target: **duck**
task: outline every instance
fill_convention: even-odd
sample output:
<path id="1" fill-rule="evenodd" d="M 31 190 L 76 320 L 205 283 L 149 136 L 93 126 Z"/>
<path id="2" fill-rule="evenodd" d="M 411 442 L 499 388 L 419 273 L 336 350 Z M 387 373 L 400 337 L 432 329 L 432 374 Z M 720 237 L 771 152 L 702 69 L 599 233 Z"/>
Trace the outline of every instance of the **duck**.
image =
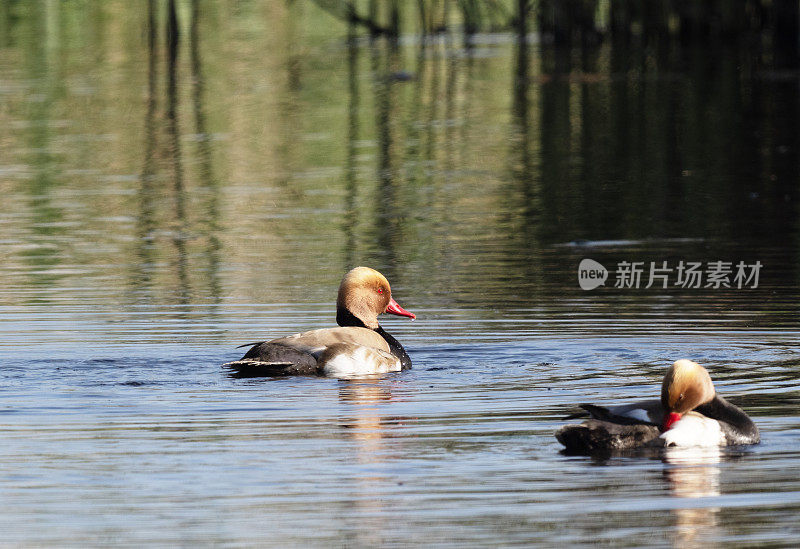
<path id="1" fill-rule="evenodd" d="M 567 453 L 588 454 L 643 448 L 678 447 L 712 447 L 756 444 L 760 442 L 760 435 L 757 427 L 744 411 L 717 394 L 709 373 L 702 365 L 683 358 L 670 365 L 663 379 L 660 399 L 610 407 L 587 404 L 581 405 L 582 411 L 565 419 L 588 417 L 582 424 L 566 424 L 555 433 L 556 439 L 565 447 Z"/>
<path id="2" fill-rule="evenodd" d="M 385 313 L 416 319 L 416 315 L 404 309 L 392 296 L 390 284 L 384 275 L 372 268 L 360 266 L 351 270 L 345 274 L 340 284 L 337 297 L 336 320 L 339 327 L 312 330 L 271 340 L 245 344 L 241 347 L 251 346 L 240 360 L 224 364 L 232 373 L 234 377 L 265 377 L 299 375 L 319 375 L 337 377 L 383 373 L 410 369 L 412 365 L 410 358 L 401 344 L 381 327 L 378 321 L 378 315 Z"/>

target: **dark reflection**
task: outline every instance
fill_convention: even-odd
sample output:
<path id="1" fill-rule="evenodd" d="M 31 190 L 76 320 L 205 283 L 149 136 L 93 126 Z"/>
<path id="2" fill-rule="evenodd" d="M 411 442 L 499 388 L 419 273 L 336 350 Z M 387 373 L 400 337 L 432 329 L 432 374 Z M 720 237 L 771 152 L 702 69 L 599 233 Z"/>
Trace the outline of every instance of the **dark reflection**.
<path id="1" fill-rule="evenodd" d="M 374 203 L 363 213 L 370 226 L 366 249 L 359 250 L 358 225 L 358 204 L 359 191 L 356 158 L 362 138 L 368 134 L 360 128 L 364 122 L 360 115 L 362 109 L 361 92 L 359 88 L 359 55 L 361 44 L 355 35 L 355 27 L 350 25 L 348 43 L 348 140 L 345 165 L 345 264 L 351 266 L 361 262 L 379 264 L 388 277 L 393 278 L 394 266 L 398 259 L 396 249 L 402 238 L 406 216 L 403 195 L 407 185 L 403 173 L 403 163 L 409 151 L 400 149 L 401 134 L 399 129 L 407 129 L 394 120 L 399 108 L 397 87 L 412 78 L 407 72 L 402 69 L 399 46 L 396 39 L 371 36 L 368 43 L 371 87 L 370 94 L 374 107 L 374 134 L 376 150 L 375 193 Z"/>
<path id="2" fill-rule="evenodd" d="M 542 144 L 542 176 L 547 208 L 556 224 L 547 228 L 548 240 L 578 239 L 601 234 L 605 238 L 706 235 L 722 231 L 733 238 L 747 240 L 766 234 L 780 234 L 793 229 L 784 224 L 796 218 L 796 188 L 763 193 L 758 188 L 774 188 L 791 176 L 777 173 L 785 165 L 777 147 L 762 147 L 773 137 L 796 148 L 796 132 L 787 132 L 780 121 L 756 113 L 768 106 L 760 92 L 767 87 L 788 120 L 797 121 L 797 103 L 785 99 L 797 93 L 796 81 L 776 83 L 746 68 L 752 63 L 737 45 L 709 37 L 702 47 L 691 40 L 684 44 L 666 32 L 660 19 L 645 10 L 642 23 L 647 31 L 639 42 L 623 31 L 615 32 L 606 53 L 590 43 L 581 47 L 581 67 L 574 67 L 573 30 L 541 49 L 543 76 L 541 112 Z M 764 203 L 771 203 L 778 215 L 766 216 Z M 610 72 L 603 73 L 602 58 L 610 58 Z M 614 3 L 613 10 L 625 11 L 625 3 Z M 616 23 L 627 14 L 613 16 Z M 759 128 L 765 121 L 771 128 Z M 797 173 L 796 161 L 790 171 Z M 761 158 L 766 150 L 770 159 Z"/>
<path id="3" fill-rule="evenodd" d="M 359 125 L 360 98 L 359 89 L 359 47 L 355 24 L 351 21 L 348 26 L 347 46 L 348 50 L 347 63 L 348 88 L 347 127 L 347 149 L 345 165 L 345 184 L 346 192 L 345 197 L 343 229 L 345 236 L 345 241 L 343 254 L 345 258 L 345 266 L 351 268 L 356 266 L 358 210 L 357 206 L 358 190 L 358 174 L 357 163 L 358 143 L 360 138 Z"/>
<path id="4" fill-rule="evenodd" d="M 139 192 L 139 212 L 137 223 L 139 261 L 135 278 L 136 287 L 147 292 L 154 276 L 153 263 L 157 258 L 158 236 L 162 231 L 169 231 L 175 252 L 171 254 L 175 259 L 174 266 L 178 281 L 178 302 L 189 303 L 190 285 L 188 274 L 186 243 L 187 233 L 187 212 L 179 117 L 178 64 L 180 33 L 175 3 L 171 1 L 167 3 L 166 18 L 164 30 L 166 88 L 164 102 L 164 120 L 162 125 L 157 116 L 159 105 L 159 62 L 160 54 L 158 36 L 159 23 L 157 2 L 150 0 L 148 4 L 147 24 L 148 81 L 145 115 L 145 132 L 144 159 Z M 174 220 L 168 230 L 161 213 L 163 198 L 169 194 L 173 200 L 165 218 Z M 169 193 L 160 184 L 165 178 L 162 168 L 168 168 L 171 188 Z"/>
<path id="5" fill-rule="evenodd" d="M 452 33 L 448 31 L 443 35 L 444 39 L 443 49 L 446 66 L 444 101 L 444 135 L 443 146 L 444 150 L 443 161 L 444 181 L 450 179 L 455 166 L 455 151 L 457 124 L 456 113 L 456 95 L 458 87 L 458 77 L 461 54 L 455 46 Z"/>
<path id="6" fill-rule="evenodd" d="M 429 75 L 427 94 L 429 98 L 426 112 L 423 119 L 418 121 L 425 128 L 424 141 L 419 159 L 426 173 L 432 173 L 431 167 L 437 159 L 442 125 L 448 122 L 442 119 L 440 113 L 442 81 L 442 66 L 444 53 L 437 40 L 431 39 L 428 51 L 421 49 L 420 55 L 422 59 L 427 59 L 430 65 L 427 69 Z"/>
<path id="7" fill-rule="evenodd" d="M 137 272 L 134 276 L 136 287 L 148 292 L 152 281 L 152 273 L 154 232 L 157 225 L 155 207 L 157 200 L 157 191 L 155 183 L 157 169 L 155 156 L 158 143 L 156 119 L 158 71 L 158 40 L 157 36 L 158 26 L 155 0 L 147 0 L 147 94 L 144 125 L 144 159 L 138 195 L 139 209 L 137 217 L 137 260 L 134 264 Z"/>
<path id="8" fill-rule="evenodd" d="M 304 71 L 302 49 L 302 33 L 300 27 L 300 17 L 303 7 L 301 2 L 286 2 L 287 17 L 283 20 L 280 29 L 282 38 L 279 53 L 274 58 L 279 62 L 280 70 L 279 74 L 280 82 L 276 112 L 279 125 L 268 130 L 277 135 L 277 140 L 275 153 L 281 161 L 277 169 L 277 183 L 281 185 L 293 201 L 299 202 L 301 198 L 301 190 L 293 179 L 293 175 L 306 169 L 302 152 L 303 119 L 302 98 Z"/>
<path id="9" fill-rule="evenodd" d="M 211 139 L 204 110 L 205 81 L 200 42 L 201 33 L 199 1 L 192 1 L 188 23 L 189 66 L 191 73 L 191 106 L 194 117 L 194 131 L 193 140 L 196 144 L 196 157 L 189 153 L 189 161 L 197 166 L 197 185 L 186 173 L 181 123 L 180 48 L 182 36 L 178 10 L 174 1 L 166 2 L 165 21 L 159 19 L 159 3 L 155 0 L 149 0 L 147 4 L 146 33 L 147 55 L 147 93 L 144 114 L 144 157 L 138 192 L 137 239 L 136 246 L 137 260 L 134 264 L 133 286 L 144 298 L 151 299 L 161 248 L 161 238 L 167 234 L 172 247 L 170 267 L 176 279 L 177 289 L 170 294 L 181 304 L 190 304 L 193 294 L 193 271 L 201 273 L 204 292 L 212 301 L 218 301 L 222 292 L 219 279 L 221 244 L 218 237 L 220 212 L 218 180 L 214 173 Z M 201 236 L 205 247 L 200 257 L 207 262 L 200 270 L 192 264 L 192 249 Z M 159 49 L 159 36 L 163 36 L 164 52 Z M 164 86 L 162 97 L 160 85 L 162 77 Z M 163 59 L 164 71 L 159 70 Z"/>
<path id="10" fill-rule="evenodd" d="M 419 185 L 428 183 L 431 177 L 426 171 L 422 163 L 413 161 L 422 157 L 422 138 L 423 126 L 422 121 L 425 119 L 423 113 L 425 102 L 423 97 L 425 84 L 428 78 L 427 63 L 428 43 L 421 40 L 416 49 L 414 72 L 414 79 L 411 90 L 412 98 L 406 115 L 403 121 L 403 129 L 405 133 L 403 152 L 403 160 L 410 159 L 411 161 L 404 161 L 404 168 L 401 174 L 409 184 Z"/>
<path id="11" fill-rule="evenodd" d="M 530 93 L 532 81 L 530 67 L 531 63 L 528 20 L 526 16 L 531 6 L 524 0 L 520 0 L 517 4 L 517 13 L 515 21 L 515 42 L 513 79 L 511 83 L 512 111 L 512 146 L 509 155 L 511 177 L 516 187 L 510 195 L 521 199 L 522 203 L 519 209 L 519 221 L 516 225 L 517 234 L 514 235 L 518 251 L 524 254 L 526 260 L 519 262 L 527 277 L 537 278 L 540 269 L 539 257 L 542 222 L 541 199 L 541 182 L 533 151 L 535 143 L 531 121 L 531 100 Z M 540 141 L 544 142 L 544 135 Z"/>
<path id="12" fill-rule="evenodd" d="M 172 167 L 172 173 L 173 193 L 176 225 L 174 230 L 172 239 L 176 252 L 176 262 L 175 266 L 178 282 L 178 299 L 181 304 L 189 303 L 191 293 L 188 272 L 186 244 L 187 234 L 186 203 L 181 145 L 180 125 L 178 118 L 178 96 L 177 67 L 180 41 L 180 31 L 178 23 L 175 0 L 169 0 L 167 11 L 166 37 L 167 51 L 166 128 L 169 140 L 167 149 Z"/>
<path id="13" fill-rule="evenodd" d="M 401 214 L 398 210 L 398 172 L 395 155 L 394 130 L 392 119 L 396 101 L 396 96 L 391 76 L 398 68 L 398 44 L 392 40 L 374 40 L 370 43 L 371 65 L 375 103 L 375 131 L 377 142 L 377 182 L 375 212 L 375 229 L 377 249 L 387 277 L 391 278 L 394 271 L 393 266 L 396 262 L 395 241 L 399 236 Z"/>
<path id="14" fill-rule="evenodd" d="M 573 223 L 581 218 L 574 213 L 582 211 L 581 202 L 589 198 L 580 195 L 573 190 L 572 165 L 574 142 L 572 128 L 573 118 L 571 114 L 572 85 L 568 76 L 571 69 L 571 49 L 564 47 L 555 47 L 551 45 L 542 45 L 540 53 L 540 61 L 542 69 L 540 93 L 540 103 L 536 109 L 538 113 L 538 123 L 537 128 L 540 135 L 541 146 L 540 173 L 542 189 L 541 196 L 542 208 L 548 213 L 548 223 L 542 227 L 544 238 L 549 241 L 558 240 L 562 235 L 574 233 Z"/>
<path id="15" fill-rule="evenodd" d="M 533 161 L 531 155 L 530 117 L 529 112 L 530 62 L 527 19 L 521 16 L 526 3 L 520 0 L 517 21 L 513 79 L 512 108 L 515 133 L 519 141 L 514 143 L 514 148 L 518 155 L 518 161 L 511 166 L 515 177 L 523 186 L 523 195 L 529 208 L 533 200 L 529 188 L 534 182 Z"/>
<path id="16" fill-rule="evenodd" d="M 201 55 L 200 32 L 200 0 L 192 0 L 189 39 L 192 81 L 192 97 L 199 168 L 199 176 L 205 198 L 202 208 L 203 216 L 200 222 L 200 228 L 207 242 L 204 254 L 207 264 L 208 292 L 215 303 L 220 301 L 222 291 L 219 273 L 221 265 L 221 244 L 218 234 L 220 230 L 219 222 L 220 216 L 220 188 L 218 180 L 214 173 L 211 142 L 211 136 L 208 129 L 204 110 L 205 100 L 205 77 Z"/>
<path id="17" fill-rule="evenodd" d="M 506 81 L 484 72 L 491 63 L 474 57 L 476 37 L 464 41 L 471 46 L 460 52 L 451 31 L 437 32 L 438 8 L 418 6 L 428 26 L 407 48 L 399 47 L 380 32 L 371 35 L 369 50 L 372 76 L 371 94 L 358 87 L 355 36 L 364 19 L 389 27 L 389 11 L 359 12 L 348 28 L 348 135 L 346 170 L 345 263 L 358 262 L 354 248 L 367 241 L 363 254 L 390 272 L 411 257 L 447 273 L 480 257 L 480 237 L 487 237 L 486 252 L 492 257 L 469 275 L 485 281 L 514 276 L 525 286 L 520 301 L 532 303 L 548 297 L 539 291 L 548 283 L 572 288 L 577 255 L 598 253 L 590 248 L 562 254 L 549 266 L 543 257 L 556 246 L 591 241 L 625 240 L 640 243 L 638 248 L 603 249 L 612 264 L 649 250 L 643 261 L 674 261 L 690 257 L 736 261 L 760 254 L 759 243 L 775 244 L 770 235 L 796 234 L 798 189 L 788 183 L 797 172 L 797 135 L 788 127 L 797 123 L 797 79 L 764 68 L 782 62 L 757 59 L 741 46 L 749 39 L 702 28 L 684 36 L 668 23 L 669 16 L 693 28 L 696 16 L 648 8 L 637 9 L 627 3 L 535 3 L 519 0 L 504 25 L 514 33 L 510 76 Z M 374 219 L 374 230 L 360 229 L 354 171 L 355 140 L 372 134 L 377 141 L 375 208 L 363 207 L 363 219 Z M 488 96 L 511 108 L 509 123 L 499 131 L 508 144 L 502 156 L 484 152 L 495 143 L 484 140 L 495 105 Z M 479 9 L 463 4 L 460 12 L 471 28 Z M 594 16 L 608 6 L 611 19 L 606 27 Z M 540 29 L 544 43 L 534 47 L 527 38 Z M 500 184 L 482 191 L 483 179 L 490 183 L 500 173 Z M 797 252 L 787 250 L 790 265 L 798 264 Z M 404 62 L 415 60 L 414 72 L 405 73 Z M 493 92 L 480 97 L 476 81 Z M 487 301 L 498 298 L 479 289 L 475 292 Z M 484 204 L 471 211 L 462 199 Z M 464 237 L 464 245 L 449 245 L 454 236 Z M 469 131 L 474 120 L 481 126 L 476 134 Z M 781 105 L 781 120 L 770 105 Z M 478 237 L 470 247 L 466 235 Z M 744 24 L 735 18 L 724 24 Z M 736 297 L 715 294 L 724 301 Z"/>

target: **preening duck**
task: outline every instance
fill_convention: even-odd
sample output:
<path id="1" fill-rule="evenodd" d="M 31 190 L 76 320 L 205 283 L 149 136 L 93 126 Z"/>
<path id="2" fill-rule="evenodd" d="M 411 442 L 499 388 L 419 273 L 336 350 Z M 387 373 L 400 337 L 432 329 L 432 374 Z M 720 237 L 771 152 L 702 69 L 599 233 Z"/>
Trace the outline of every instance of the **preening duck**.
<path id="1" fill-rule="evenodd" d="M 682 446 L 716 446 L 754 444 L 760 441 L 759 431 L 750 418 L 739 408 L 717 395 L 708 371 L 697 363 L 685 359 L 676 361 L 667 371 L 662 384 L 660 400 L 651 400 L 629 405 L 606 407 L 587 404 L 580 406 L 584 411 L 567 419 L 589 416 L 583 423 L 566 425 L 557 431 L 555 436 L 566 448 L 567 452 L 580 453 L 604 452 L 647 447 Z"/>
<path id="2" fill-rule="evenodd" d="M 255 343 L 240 360 L 225 364 L 236 375 L 242 377 L 299 375 L 319 375 L 340 376 L 382 373 L 411 368 L 411 360 L 401 344 L 380 326 L 377 318 L 379 314 L 387 313 L 416 319 L 415 315 L 405 310 L 392 298 L 390 285 L 385 277 L 376 270 L 366 267 L 356 267 L 345 275 L 339 287 L 337 301 L 337 328 L 317 329 L 268 341 Z"/>

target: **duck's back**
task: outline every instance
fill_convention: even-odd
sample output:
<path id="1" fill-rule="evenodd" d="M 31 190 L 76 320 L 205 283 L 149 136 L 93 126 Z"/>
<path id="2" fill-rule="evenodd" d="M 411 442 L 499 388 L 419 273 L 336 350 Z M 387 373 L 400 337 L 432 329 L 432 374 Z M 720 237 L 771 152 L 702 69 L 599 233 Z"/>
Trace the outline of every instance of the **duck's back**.
<path id="1" fill-rule="evenodd" d="M 289 347 L 318 357 L 326 349 L 335 345 L 344 344 L 368 347 L 383 351 L 391 352 L 386 339 L 375 331 L 367 328 L 357 327 L 338 327 L 313 330 L 273 340 L 268 343 Z"/>

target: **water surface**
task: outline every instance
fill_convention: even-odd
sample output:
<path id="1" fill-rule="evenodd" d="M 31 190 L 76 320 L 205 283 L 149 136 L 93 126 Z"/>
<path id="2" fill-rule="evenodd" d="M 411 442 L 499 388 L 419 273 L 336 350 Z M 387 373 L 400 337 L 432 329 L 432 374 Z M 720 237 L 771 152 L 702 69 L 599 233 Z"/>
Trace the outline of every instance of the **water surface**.
<path id="1" fill-rule="evenodd" d="M 0 62 L 0 362 L 0 527 L 10 545 L 428 545 L 795 545 L 798 539 L 800 441 L 797 72 L 771 72 L 743 52 L 685 52 L 674 65 L 641 64 L 609 45 L 553 63 L 551 50 L 504 33 L 479 35 L 471 49 L 457 36 L 420 41 L 410 34 L 396 47 L 348 28 L 312 3 L 179 4 L 174 24 L 160 2 L 152 10 L 118 1 L 80 8 L 46 1 L 29 9 L 17 2 L 4 11 Z M 552 434 L 575 405 L 655 396 L 668 363 L 685 356 L 709 367 L 719 392 L 745 408 L 762 430 L 762 445 L 711 452 L 597 459 L 563 456 Z M 384 326 L 407 347 L 415 369 L 369 379 L 231 379 L 219 366 L 242 355 L 239 344 L 333 324 L 336 287 L 344 271 L 362 263 L 386 273 L 398 301 L 420 320 L 385 319 Z M 762 262 L 758 287 L 661 287 L 614 288 L 618 263 Z M 607 285 L 588 292 L 578 286 L 577 265 L 589 257 L 610 269 Z"/>

